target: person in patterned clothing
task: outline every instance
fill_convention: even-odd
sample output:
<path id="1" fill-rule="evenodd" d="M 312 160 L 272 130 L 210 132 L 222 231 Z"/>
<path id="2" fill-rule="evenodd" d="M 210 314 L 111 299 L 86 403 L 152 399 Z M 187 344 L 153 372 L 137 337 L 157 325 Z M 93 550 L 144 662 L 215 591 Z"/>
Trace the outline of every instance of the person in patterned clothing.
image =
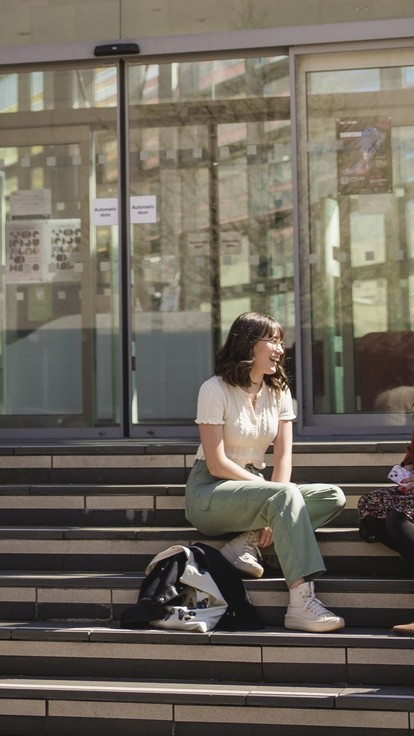
<path id="1" fill-rule="evenodd" d="M 359 528 L 361 537 L 369 542 L 378 541 L 398 552 L 414 572 L 414 472 L 410 476 L 400 481 L 398 485 L 379 489 L 361 496 L 358 502 Z M 410 471 L 414 470 L 414 431 L 411 440 L 407 448 L 405 456 L 400 465 Z M 400 624 L 393 627 L 395 633 L 403 635 L 414 635 L 414 622 L 404 624 Z"/>

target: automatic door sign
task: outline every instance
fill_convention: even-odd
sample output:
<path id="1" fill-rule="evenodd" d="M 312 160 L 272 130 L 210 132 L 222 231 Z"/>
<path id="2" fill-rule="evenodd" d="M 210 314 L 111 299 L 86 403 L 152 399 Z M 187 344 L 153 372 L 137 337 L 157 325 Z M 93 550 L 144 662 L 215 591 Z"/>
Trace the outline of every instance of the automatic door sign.
<path id="1" fill-rule="evenodd" d="M 92 221 L 95 226 L 99 226 L 118 225 L 118 198 L 98 198 L 93 201 Z"/>
<path id="2" fill-rule="evenodd" d="M 157 209 L 156 196 L 152 195 L 148 195 L 146 196 L 134 196 L 130 197 L 130 220 L 132 224 L 136 224 L 157 223 Z"/>

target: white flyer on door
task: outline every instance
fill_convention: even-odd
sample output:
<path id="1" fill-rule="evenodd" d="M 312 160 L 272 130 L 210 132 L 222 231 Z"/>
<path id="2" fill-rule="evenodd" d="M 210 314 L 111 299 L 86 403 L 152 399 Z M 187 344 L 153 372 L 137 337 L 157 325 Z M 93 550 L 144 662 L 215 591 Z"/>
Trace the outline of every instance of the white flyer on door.
<path id="1" fill-rule="evenodd" d="M 47 276 L 46 280 L 54 282 L 59 281 L 63 282 L 78 281 L 82 270 L 82 257 L 81 249 L 82 245 L 81 236 L 81 221 L 77 218 L 72 218 L 68 219 L 63 219 L 49 220 L 45 225 L 47 233 L 46 243 L 47 261 Z"/>
<path id="2" fill-rule="evenodd" d="M 156 223 L 157 219 L 156 206 L 156 195 L 147 195 L 145 196 L 132 196 L 130 199 L 130 220 L 132 224 L 152 223 Z"/>
<path id="3" fill-rule="evenodd" d="M 5 230 L 6 237 L 5 241 L 5 276 L 8 283 L 44 282 L 45 252 L 45 221 L 25 221 L 6 223 Z"/>
<path id="4" fill-rule="evenodd" d="M 10 193 L 10 214 L 12 218 L 19 217 L 42 217 L 47 218 L 51 216 L 52 208 L 51 189 L 42 189 L 40 190 L 26 190 L 14 191 Z"/>
<path id="5" fill-rule="evenodd" d="M 96 226 L 118 225 L 118 198 L 98 198 L 93 200 L 92 222 Z"/>

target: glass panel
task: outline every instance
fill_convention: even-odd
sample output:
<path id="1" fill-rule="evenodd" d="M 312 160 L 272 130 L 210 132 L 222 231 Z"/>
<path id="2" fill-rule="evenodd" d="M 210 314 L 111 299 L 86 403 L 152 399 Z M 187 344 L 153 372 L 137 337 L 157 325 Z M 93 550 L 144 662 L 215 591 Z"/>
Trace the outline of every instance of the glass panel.
<path id="1" fill-rule="evenodd" d="M 88 68 L 35 71 L 22 72 L 0 75 L 0 113 L 68 109 L 102 108 L 117 107 L 117 91 L 116 70 L 113 66 L 95 69 Z"/>
<path id="2" fill-rule="evenodd" d="M 0 81 L 0 111 L 11 115 L 0 115 L 0 178 L 2 281 L 0 312 L 2 335 L 0 350 L 0 427 L 22 429 L 73 428 L 97 429 L 104 436 L 107 427 L 119 427 L 119 309 L 117 199 L 118 195 L 116 109 L 104 111 L 103 106 L 113 107 L 117 92 L 117 73 L 115 68 L 48 72 L 37 71 L 3 76 Z M 87 107 L 87 113 L 78 121 L 76 110 Z M 55 110 L 53 119 L 44 110 Z M 24 128 L 18 128 L 24 112 Z"/>
<path id="3" fill-rule="evenodd" d="M 357 65 L 352 55 L 337 57 L 332 66 L 345 68 L 309 72 L 305 75 L 307 118 L 306 144 L 308 163 L 310 253 L 311 348 L 313 363 L 312 386 L 308 386 L 316 419 L 307 418 L 307 422 L 323 422 L 323 414 L 364 415 L 366 424 L 410 424 L 414 392 L 414 325 L 412 304 L 413 240 L 414 115 L 411 103 L 413 66 L 381 65 L 381 52 L 374 57 L 370 56 L 367 68 L 346 68 Z"/>
<path id="4" fill-rule="evenodd" d="M 129 72 L 130 108 L 130 172 L 132 264 L 133 423 L 192 423 L 199 384 L 212 374 L 214 353 L 234 317 L 242 311 L 255 310 L 275 313 L 287 328 L 286 340 L 291 351 L 294 331 L 293 304 L 293 252 L 290 108 L 287 58 L 282 56 L 256 59 L 234 59 L 141 66 L 131 65 Z"/>
<path id="5" fill-rule="evenodd" d="M 268 312 L 276 315 L 286 329 L 286 344 L 291 346 L 294 335 L 294 315 L 291 307 L 293 299 L 293 246 L 290 127 L 289 121 L 271 125 L 261 121 L 256 123 L 242 124 L 224 124 L 218 126 L 218 194 L 217 209 L 219 213 L 220 237 L 220 276 L 223 340 L 236 316 L 240 313 L 239 300 L 243 299 L 244 309 Z"/>

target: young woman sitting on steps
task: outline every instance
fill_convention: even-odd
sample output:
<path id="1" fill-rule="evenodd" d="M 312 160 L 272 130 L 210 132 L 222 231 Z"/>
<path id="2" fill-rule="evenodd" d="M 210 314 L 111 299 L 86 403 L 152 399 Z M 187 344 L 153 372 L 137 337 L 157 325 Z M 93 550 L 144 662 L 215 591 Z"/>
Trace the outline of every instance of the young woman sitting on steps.
<path id="1" fill-rule="evenodd" d="M 314 531 L 337 516 L 345 506 L 345 497 L 341 489 L 335 485 L 317 484 L 296 485 L 290 481 L 292 468 L 292 421 L 295 417 L 284 362 L 283 329 L 273 317 L 257 313 L 244 313 L 235 320 L 225 343 L 216 356 L 215 375 L 202 385 L 199 392 L 196 422 L 199 426 L 201 442 L 186 486 L 186 517 L 203 534 L 216 536 L 234 532 L 242 532 L 222 547 L 221 554 L 243 573 L 259 578 L 263 573 L 259 550 L 273 543 L 282 571 L 289 589 L 289 604 L 284 620 L 285 628 L 316 632 L 334 631 L 344 626 L 344 620 L 330 611 L 314 596 L 313 579 L 326 571 L 315 536 Z M 270 481 L 264 479 L 265 454 L 270 444 L 274 445 L 274 467 Z"/>

